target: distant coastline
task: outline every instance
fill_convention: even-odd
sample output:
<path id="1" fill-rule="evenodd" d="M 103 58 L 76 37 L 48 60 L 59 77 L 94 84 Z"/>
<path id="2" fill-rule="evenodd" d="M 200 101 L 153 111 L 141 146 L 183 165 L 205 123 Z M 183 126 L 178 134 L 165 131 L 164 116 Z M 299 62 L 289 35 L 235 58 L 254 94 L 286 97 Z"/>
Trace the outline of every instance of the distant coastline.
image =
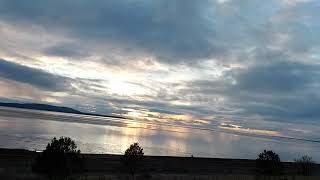
<path id="1" fill-rule="evenodd" d="M 17 108 L 35 110 L 39 110 L 46 111 L 57 112 L 68 113 L 85 115 L 98 116 L 105 117 L 120 118 L 125 119 L 124 117 L 120 116 L 107 115 L 92 113 L 88 113 L 79 111 L 72 108 L 60 106 L 51 105 L 47 104 L 33 103 L 8 103 L 0 102 L 0 107 L 6 107 Z"/>

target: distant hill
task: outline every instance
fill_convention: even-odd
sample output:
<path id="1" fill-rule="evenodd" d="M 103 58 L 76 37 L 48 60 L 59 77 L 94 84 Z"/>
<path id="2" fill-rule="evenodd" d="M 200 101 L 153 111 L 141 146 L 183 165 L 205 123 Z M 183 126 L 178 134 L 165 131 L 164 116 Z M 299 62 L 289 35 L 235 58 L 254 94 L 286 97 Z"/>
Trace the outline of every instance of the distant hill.
<path id="1" fill-rule="evenodd" d="M 96 116 L 111 117 L 118 118 L 122 118 L 124 117 L 118 116 L 104 115 L 91 113 L 87 113 L 76 110 L 72 108 L 59 106 L 50 105 L 46 104 L 28 103 L 4 103 L 0 102 L 0 106 L 5 107 L 19 108 L 36 110 L 40 110 L 56 112 L 68 113 L 79 114 Z"/>
<path id="2" fill-rule="evenodd" d="M 52 111 L 56 112 L 73 113 L 79 114 L 83 113 L 79 111 L 71 108 L 66 107 L 56 106 L 45 104 L 26 103 L 25 103 L 0 103 L 0 106 L 8 107 L 19 108 L 30 109 L 39 110 Z"/>

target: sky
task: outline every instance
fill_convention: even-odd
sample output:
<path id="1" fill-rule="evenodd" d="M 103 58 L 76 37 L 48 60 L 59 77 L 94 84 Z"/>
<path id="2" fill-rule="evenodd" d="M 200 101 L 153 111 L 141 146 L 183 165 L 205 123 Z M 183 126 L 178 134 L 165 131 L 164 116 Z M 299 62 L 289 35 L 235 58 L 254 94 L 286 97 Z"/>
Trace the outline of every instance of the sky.
<path id="1" fill-rule="evenodd" d="M 276 135 L 284 128 L 292 134 L 303 133 L 311 135 L 316 129 L 309 131 L 320 119 L 320 90 L 320 1 L 316 0 L 192 0 L 77 0 L 52 0 L 0 0 L 0 95 L 1 101 L 44 103 L 71 107 L 86 112 L 120 115 L 127 117 L 162 123 L 175 123 L 181 125 L 197 125 L 205 127 L 213 125 L 226 129 Z M 278 125 L 285 122 L 287 127 Z"/>

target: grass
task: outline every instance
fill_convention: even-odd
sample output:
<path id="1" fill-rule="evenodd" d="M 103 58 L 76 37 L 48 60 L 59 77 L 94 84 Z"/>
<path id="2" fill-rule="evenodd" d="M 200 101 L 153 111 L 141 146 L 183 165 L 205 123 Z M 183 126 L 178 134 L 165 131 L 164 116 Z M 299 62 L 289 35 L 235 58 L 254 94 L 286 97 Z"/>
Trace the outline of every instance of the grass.
<path id="1" fill-rule="evenodd" d="M 135 180 L 318 180 L 320 176 L 265 176 L 243 175 L 196 175 L 188 174 L 190 175 L 176 174 L 141 174 L 135 176 Z M 132 176 L 125 174 L 115 174 L 111 175 L 99 175 L 77 176 L 69 177 L 68 180 L 132 180 Z M 0 179 L 3 180 L 48 180 L 47 178 L 39 176 L 33 173 L 29 174 L 19 174 L 12 172 L 6 172 L 4 173 L 0 173 Z"/>
<path id="2" fill-rule="evenodd" d="M 263 176 L 241 175 L 174 175 L 162 174 L 159 174 L 155 175 L 148 175 L 150 176 L 139 175 L 135 177 L 135 180 L 319 180 L 319 177 L 313 176 L 307 176 L 309 177 L 303 176 Z M 112 175 L 108 176 L 104 176 L 95 176 L 81 177 L 77 179 L 80 180 L 131 180 L 132 178 L 133 177 L 124 175 L 118 176 Z"/>

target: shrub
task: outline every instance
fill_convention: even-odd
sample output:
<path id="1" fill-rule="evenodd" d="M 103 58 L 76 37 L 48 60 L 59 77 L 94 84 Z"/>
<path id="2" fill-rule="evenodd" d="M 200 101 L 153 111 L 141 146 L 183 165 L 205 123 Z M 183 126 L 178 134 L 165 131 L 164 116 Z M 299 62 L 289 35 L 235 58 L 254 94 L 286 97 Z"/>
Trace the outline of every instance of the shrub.
<path id="1" fill-rule="evenodd" d="M 72 172 L 76 172 L 82 170 L 82 160 L 80 157 L 80 150 L 77 150 L 77 147 L 75 143 L 71 138 L 67 137 L 60 137 L 58 140 L 54 137 L 48 145 L 47 145 L 45 150 L 37 157 L 33 167 L 33 170 L 38 173 L 46 175 L 51 179 L 63 179 L 69 176 Z"/>
<path id="2" fill-rule="evenodd" d="M 277 175 L 281 174 L 282 170 L 282 167 L 280 159 L 278 154 L 277 154 L 271 150 L 267 151 L 268 150 L 265 150 L 259 154 L 257 160 L 256 158 L 258 172 L 262 174 L 269 175 Z"/>
<path id="3" fill-rule="evenodd" d="M 123 163 L 125 166 L 129 171 L 132 176 L 132 178 L 138 169 L 139 165 L 139 164 L 143 159 L 144 154 L 143 150 L 144 149 L 140 147 L 138 143 L 133 143 L 135 144 L 130 145 L 130 147 L 126 150 L 122 160 L 123 160 Z"/>
<path id="4" fill-rule="evenodd" d="M 306 155 L 299 158 L 300 159 L 296 159 L 293 161 L 297 164 L 298 168 L 298 172 L 299 174 L 307 176 L 312 175 L 314 166 L 314 162 L 312 161 L 312 157 Z"/>

